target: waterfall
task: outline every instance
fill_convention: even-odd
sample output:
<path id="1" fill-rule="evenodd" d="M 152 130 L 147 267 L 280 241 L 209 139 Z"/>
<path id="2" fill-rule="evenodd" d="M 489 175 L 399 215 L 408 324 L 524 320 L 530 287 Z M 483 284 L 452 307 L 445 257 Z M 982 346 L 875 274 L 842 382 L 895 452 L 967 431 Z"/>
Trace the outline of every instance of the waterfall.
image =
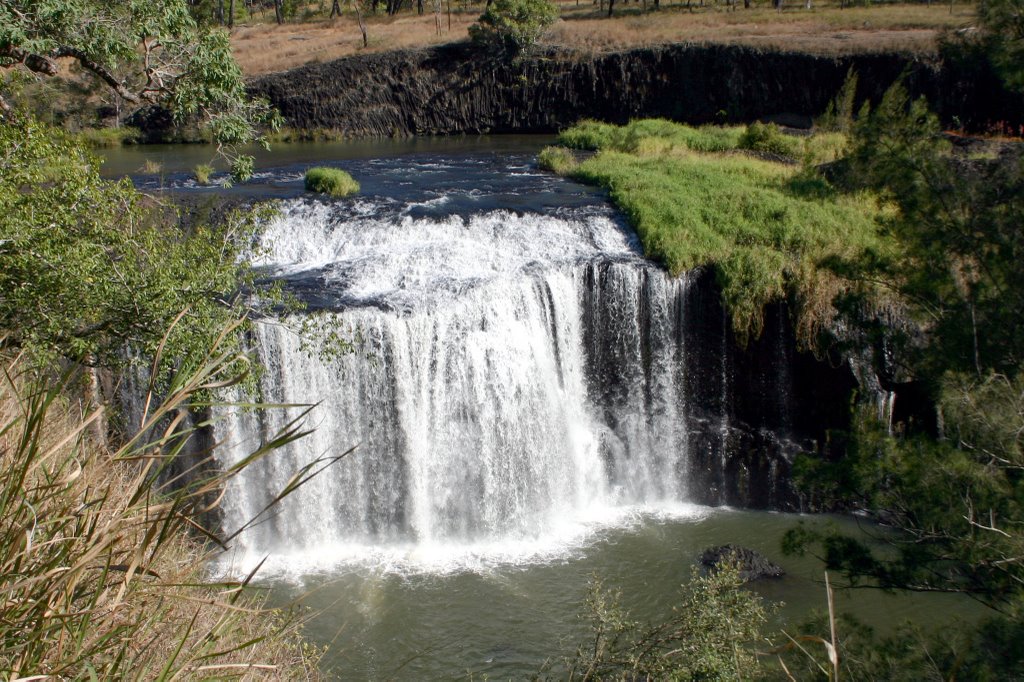
<path id="1" fill-rule="evenodd" d="M 316 404 L 307 418 L 315 432 L 247 470 L 230 486 L 224 507 L 227 527 L 235 527 L 256 515 L 301 466 L 316 458 L 356 450 L 309 482 L 240 538 L 246 551 L 302 554 L 328 547 L 472 545 L 497 541 L 535 543 L 571 521 L 599 518 L 632 505 L 676 507 L 688 497 L 685 339 L 687 277 L 674 279 L 639 256 L 634 237 L 606 210 L 590 207 L 544 215 L 496 210 L 470 216 L 412 217 L 406 211 L 384 215 L 361 204 L 333 204 L 291 201 L 265 233 L 258 264 L 311 294 L 312 303 L 332 302 L 321 315 L 354 344 L 351 352 L 338 355 L 307 352 L 289 320 L 265 320 L 257 325 L 253 341 L 263 367 L 259 396 L 267 403 Z M 222 462 L 235 462 L 303 409 L 295 407 L 256 413 L 242 408 L 221 409 L 216 429 Z"/>
<path id="2" fill-rule="evenodd" d="M 769 319 L 767 339 L 738 350 L 712 278 L 696 271 L 675 279 L 644 257 L 635 235 L 599 194 L 532 169 L 528 161 L 497 157 L 370 160 L 355 169 L 365 192 L 359 199 L 331 202 L 298 198 L 284 201 L 252 252 L 255 265 L 304 300 L 315 324 L 349 341 L 350 353 L 332 353 L 296 333 L 302 317 L 258 321 L 251 342 L 262 366 L 258 398 L 268 404 L 295 405 L 266 411 L 219 407 L 213 414 L 219 459 L 227 465 L 238 461 L 313 404 L 304 422 L 315 431 L 245 470 L 226 490 L 222 521 L 229 531 L 259 517 L 235 542 L 228 571 L 245 571 L 269 553 L 279 569 L 301 571 L 351 561 L 384 561 L 415 565 L 520 560 L 578 550 L 604 526 L 633 522 L 641 514 L 693 515 L 705 504 L 778 505 L 791 458 L 816 432 L 796 423 L 827 428 L 826 402 L 794 408 L 797 375 L 790 373 L 784 308 Z M 302 466 L 350 452 L 265 515 L 259 514 Z"/>

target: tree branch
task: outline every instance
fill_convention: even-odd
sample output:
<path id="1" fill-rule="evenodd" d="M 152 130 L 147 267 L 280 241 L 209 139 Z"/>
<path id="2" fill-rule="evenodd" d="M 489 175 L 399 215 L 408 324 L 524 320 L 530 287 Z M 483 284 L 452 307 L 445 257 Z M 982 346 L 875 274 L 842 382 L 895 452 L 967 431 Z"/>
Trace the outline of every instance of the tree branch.
<path id="1" fill-rule="evenodd" d="M 139 95 L 130 90 L 110 72 L 107 68 L 91 59 L 82 51 L 76 48 L 68 46 L 61 46 L 51 51 L 49 56 L 54 59 L 64 57 L 71 57 L 75 59 L 86 69 L 93 73 L 102 80 L 121 97 L 129 102 L 137 104 L 141 101 Z"/>
<path id="2" fill-rule="evenodd" d="M 53 60 L 65 57 L 70 57 L 76 59 L 80 65 L 98 77 L 120 96 L 127 101 L 136 104 L 140 103 L 143 98 L 128 89 L 126 85 L 120 81 L 104 66 L 88 57 L 82 50 L 69 46 L 61 46 L 53 49 L 45 56 L 29 52 L 21 48 L 11 45 L 0 47 L 0 58 L 6 58 L 11 60 L 16 64 L 22 64 L 31 71 L 52 77 L 58 75 L 59 69 L 57 65 Z M 145 98 L 151 100 L 151 96 Z"/>

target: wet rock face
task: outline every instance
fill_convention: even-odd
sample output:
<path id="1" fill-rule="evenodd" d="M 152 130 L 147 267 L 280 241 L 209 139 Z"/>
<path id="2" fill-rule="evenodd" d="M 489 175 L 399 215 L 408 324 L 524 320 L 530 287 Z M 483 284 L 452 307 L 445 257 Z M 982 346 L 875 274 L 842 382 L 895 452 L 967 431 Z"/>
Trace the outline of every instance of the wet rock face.
<path id="1" fill-rule="evenodd" d="M 265 76 L 251 83 L 252 94 L 269 98 L 293 127 L 337 129 L 352 137 L 375 137 L 472 133 L 555 132 L 585 117 L 620 123 L 636 117 L 662 117 L 695 124 L 784 116 L 804 120 L 821 113 L 841 86 L 850 67 L 859 74 L 858 98 L 877 98 L 902 74 L 911 93 L 925 95 L 945 120 L 979 128 L 995 121 L 1020 122 L 1024 108 L 1020 99 L 1003 91 L 994 75 L 974 63 L 923 61 L 908 55 L 876 54 L 833 57 L 766 51 L 740 46 L 667 46 L 588 56 L 552 51 L 512 64 L 491 60 L 467 43 L 427 49 L 398 51 L 351 57 Z"/>
<path id="2" fill-rule="evenodd" d="M 851 399 L 859 385 L 848 362 L 839 357 L 818 357 L 798 350 L 788 306 L 782 301 L 766 307 L 762 335 L 741 346 L 733 333 L 712 271 L 703 271 L 685 302 L 690 322 L 684 333 L 686 347 L 699 350 L 689 369 L 686 390 L 695 408 L 688 416 L 690 479 L 688 498 L 696 503 L 787 510 L 805 509 L 791 478 L 792 463 L 800 452 L 829 457 L 830 432 L 849 429 Z"/>
<path id="3" fill-rule="evenodd" d="M 715 570 L 725 563 L 733 562 L 738 566 L 740 578 L 745 582 L 768 578 L 779 578 L 785 575 L 785 571 L 762 555 L 752 549 L 730 544 L 707 548 L 702 554 L 700 560 L 701 566 L 708 570 Z"/>

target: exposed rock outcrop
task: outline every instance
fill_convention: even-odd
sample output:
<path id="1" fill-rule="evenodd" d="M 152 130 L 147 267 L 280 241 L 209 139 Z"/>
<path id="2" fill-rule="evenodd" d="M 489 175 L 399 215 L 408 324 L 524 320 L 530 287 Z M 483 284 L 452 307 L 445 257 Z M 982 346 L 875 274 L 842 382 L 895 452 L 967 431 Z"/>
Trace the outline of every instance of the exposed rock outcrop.
<path id="1" fill-rule="evenodd" d="M 735 563 L 739 570 L 739 576 L 745 582 L 767 578 L 779 578 L 785 575 L 785 571 L 781 568 L 756 551 L 737 545 L 728 544 L 705 549 L 699 561 L 706 570 L 716 570 L 724 563 L 731 562 Z"/>
<path id="2" fill-rule="evenodd" d="M 489 59 L 470 44 L 454 44 L 429 49 L 397 51 L 345 58 L 263 77 L 250 84 L 252 93 L 269 98 L 292 126 L 305 129 L 330 128 L 354 137 L 475 133 L 554 132 L 585 117 L 623 123 L 631 118 L 659 116 L 690 123 L 745 121 L 784 114 L 793 119 L 819 115 L 839 90 L 851 66 L 859 75 L 858 99 L 877 98 L 902 74 L 911 93 L 925 95 L 945 120 L 979 128 L 998 121 L 1014 122 L 1022 117 L 1022 99 L 1007 94 L 989 68 L 975 61 L 936 58 L 930 61 L 903 54 L 867 54 L 829 57 L 734 46 L 673 45 L 594 55 L 549 51 L 512 64 Z"/>

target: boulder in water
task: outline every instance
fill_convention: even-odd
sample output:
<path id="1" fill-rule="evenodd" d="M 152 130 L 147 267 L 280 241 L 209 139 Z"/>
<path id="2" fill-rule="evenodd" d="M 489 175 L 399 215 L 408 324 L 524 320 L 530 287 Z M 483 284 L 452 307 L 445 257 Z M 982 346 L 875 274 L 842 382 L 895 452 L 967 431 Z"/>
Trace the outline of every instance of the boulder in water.
<path id="1" fill-rule="evenodd" d="M 706 549 L 702 554 L 700 560 L 701 565 L 709 570 L 715 570 L 724 563 L 731 561 L 738 566 L 740 578 L 745 582 L 766 578 L 779 578 L 785 574 L 784 570 L 756 551 L 736 545 L 728 544 Z"/>

